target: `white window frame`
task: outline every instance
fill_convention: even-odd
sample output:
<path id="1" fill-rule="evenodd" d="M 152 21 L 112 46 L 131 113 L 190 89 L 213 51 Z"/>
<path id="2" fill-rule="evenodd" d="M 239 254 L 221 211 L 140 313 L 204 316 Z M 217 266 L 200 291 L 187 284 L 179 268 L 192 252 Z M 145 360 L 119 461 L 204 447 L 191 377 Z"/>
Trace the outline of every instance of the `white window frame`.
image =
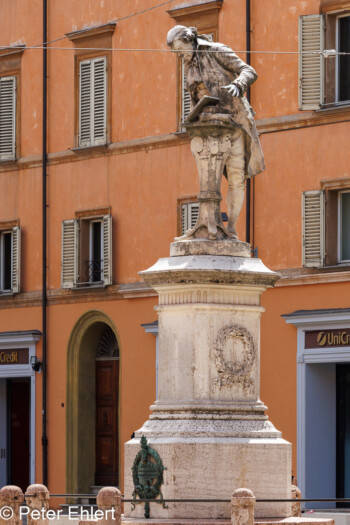
<path id="1" fill-rule="evenodd" d="M 100 281 L 93 281 L 90 276 L 89 282 L 97 284 L 104 281 L 104 228 L 103 219 L 90 220 L 89 225 L 89 262 L 93 261 L 93 223 L 101 223 L 101 230 L 100 249 L 101 271 L 101 277 Z"/>
<path id="2" fill-rule="evenodd" d="M 347 100 L 343 101 L 339 100 L 339 88 L 340 90 L 339 81 L 339 70 L 340 66 L 339 65 L 340 57 L 337 53 L 336 57 L 335 70 L 335 103 L 338 105 L 348 105 L 350 101 L 350 100 Z M 349 12 L 347 13 L 341 14 L 336 17 L 336 28 L 335 35 L 336 51 L 340 50 L 339 49 L 339 40 L 340 36 L 339 31 L 339 22 L 340 18 L 350 18 L 350 14 Z"/>
<path id="3" fill-rule="evenodd" d="M 342 195 L 346 193 L 350 193 L 350 190 L 344 190 L 338 192 L 338 229 L 337 227 L 338 233 L 337 245 L 338 247 L 338 262 L 341 264 L 349 263 L 350 259 L 342 259 L 342 233 L 341 229 L 342 221 Z"/>
<path id="4" fill-rule="evenodd" d="M 13 248 L 13 232 L 10 228 L 10 230 L 6 230 L 0 231 L 0 292 L 4 293 L 13 291 L 12 290 L 13 270 L 13 262 L 12 258 Z M 11 269 L 11 288 L 6 288 L 5 290 L 4 278 L 5 280 L 4 271 L 4 235 L 6 235 L 7 234 L 11 234 L 11 265 L 10 263 Z"/>

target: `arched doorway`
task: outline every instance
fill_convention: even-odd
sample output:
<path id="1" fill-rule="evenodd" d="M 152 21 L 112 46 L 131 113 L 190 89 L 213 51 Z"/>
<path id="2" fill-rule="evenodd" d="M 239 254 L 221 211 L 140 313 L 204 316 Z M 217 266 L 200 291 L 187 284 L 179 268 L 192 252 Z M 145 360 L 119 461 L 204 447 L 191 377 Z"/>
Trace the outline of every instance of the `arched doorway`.
<path id="1" fill-rule="evenodd" d="M 110 318 L 100 311 L 90 311 L 80 318 L 73 329 L 68 346 L 67 361 L 67 421 L 66 444 L 67 448 L 66 467 L 67 493 L 90 493 L 92 486 L 119 485 L 119 442 L 118 438 L 119 398 L 119 346 L 116 328 Z"/>

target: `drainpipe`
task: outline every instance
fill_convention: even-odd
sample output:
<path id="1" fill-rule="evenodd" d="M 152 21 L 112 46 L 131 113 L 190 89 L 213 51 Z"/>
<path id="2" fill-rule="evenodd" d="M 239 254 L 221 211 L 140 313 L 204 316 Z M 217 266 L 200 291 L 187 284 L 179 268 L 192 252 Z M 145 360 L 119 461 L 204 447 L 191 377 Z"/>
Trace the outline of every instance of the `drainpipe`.
<path id="1" fill-rule="evenodd" d="M 43 77 L 42 90 L 43 94 L 42 103 L 42 346 L 42 442 L 42 475 L 43 483 L 46 487 L 48 483 L 47 448 L 48 444 L 47 433 L 47 416 L 46 412 L 47 402 L 47 386 L 46 382 L 47 372 L 47 293 L 47 190 L 46 186 L 47 170 L 47 48 L 44 44 L 43 51 Z M 47 0 L 43 0 L 43 43 L 47 43 Z"/>
<path id="2" fill-rule="evenodd" d="M 251 217 L 251 179 L 247 177 L 246 192 L 246 242 L 250 243 Z M 246 57 L 246 62 L 249 66 L 251 62 L 250 56 L 251 44 L 251 26 L 250 22 L 251 16 L 250 9 L 251 7 L 250 0 L 246 0 L 246 48 L 247 52 Z M 250 87 L 248 87 L 246 95 L 249 103 L 250 101 Z"/>

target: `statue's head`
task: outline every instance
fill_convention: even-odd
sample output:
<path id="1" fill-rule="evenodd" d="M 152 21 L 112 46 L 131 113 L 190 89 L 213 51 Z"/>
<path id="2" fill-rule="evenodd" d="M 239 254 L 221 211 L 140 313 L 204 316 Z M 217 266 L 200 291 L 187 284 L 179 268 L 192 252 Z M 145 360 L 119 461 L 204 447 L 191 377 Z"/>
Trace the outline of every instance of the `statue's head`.
<path id="1" fill-rule="evenodd" d="M 192 60 L 193 53 L 197 46 L 196 41 L 198 34 L 196 27 L 191 27 L 187 28 L 187 26 L 177 25 L 168 32 L 167 37 L 167 44 L 171 49 L 172 51 L 177 52 L 180 57 L 185 60 Z"/>

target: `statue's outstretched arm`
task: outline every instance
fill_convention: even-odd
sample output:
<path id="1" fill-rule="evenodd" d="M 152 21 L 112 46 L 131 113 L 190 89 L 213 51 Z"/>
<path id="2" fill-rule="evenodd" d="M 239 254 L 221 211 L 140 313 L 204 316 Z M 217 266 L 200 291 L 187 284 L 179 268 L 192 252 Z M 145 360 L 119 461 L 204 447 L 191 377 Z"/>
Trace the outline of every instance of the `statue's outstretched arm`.
<path id="1" fill-rule="evenodd" d="M 237 77 L 230 85 L 225 87 L 231 92 L 230 87 L 236 86 L 240 92 L 238 96 L 242 96 L 249 86 L 254 83 L 258 76 L 254 68 L 247 64 L 242 60 L 227 46 L 220 46 L 220 52 L 215 54 L 215 56 L 220 65 L 229 71 L 237 75 Z"/>

